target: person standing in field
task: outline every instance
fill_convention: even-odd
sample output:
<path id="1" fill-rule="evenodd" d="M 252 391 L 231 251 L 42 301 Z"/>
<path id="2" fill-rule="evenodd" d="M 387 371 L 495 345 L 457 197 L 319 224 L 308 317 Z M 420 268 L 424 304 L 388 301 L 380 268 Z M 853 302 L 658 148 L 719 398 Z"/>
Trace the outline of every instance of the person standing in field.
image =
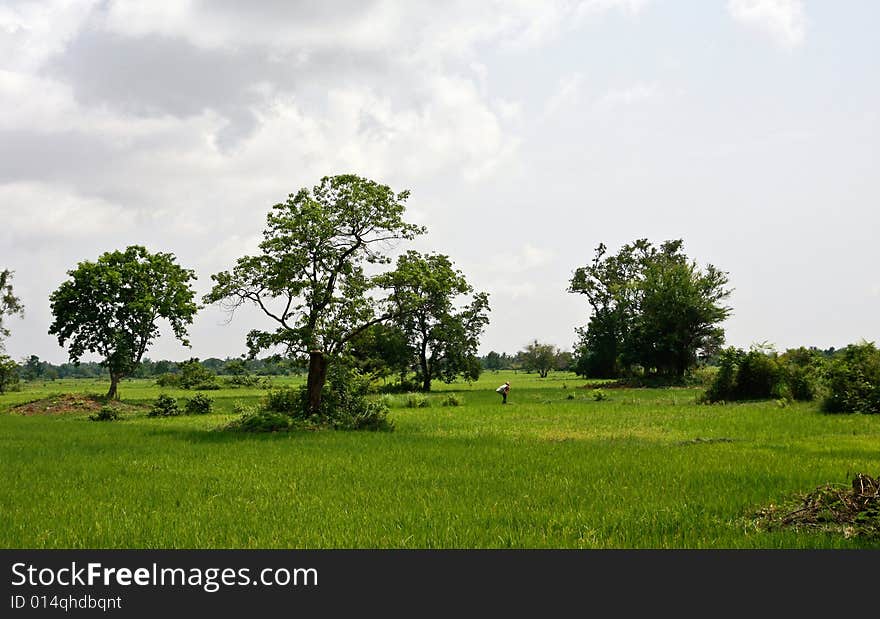
<path id="1" fill-rule="evenodd" d="M 497 388 L 496 392 L 502 394 L 502 404 L 507 404 L 507 397 L 510 390 L 510 382 L 506 382 Z"/>

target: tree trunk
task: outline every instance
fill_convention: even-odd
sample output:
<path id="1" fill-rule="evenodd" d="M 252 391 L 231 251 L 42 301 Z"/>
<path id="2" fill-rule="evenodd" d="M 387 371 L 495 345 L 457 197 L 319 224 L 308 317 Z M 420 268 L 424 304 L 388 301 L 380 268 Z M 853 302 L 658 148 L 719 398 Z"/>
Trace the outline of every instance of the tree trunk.
<path id="1" fill-rule="evenodd" d="M 431 384 L 432 380 L 426 353 L 423 346 L 423 350 L 420 353 L 420 365 L 422 373 L 422 392 L 430 392 Z"/>
<path id="2" fill-rule="evenodd" d="M 322 390 L 326 380 L 327 368 L 327 362 L 325 357 L 323 351 L 310 351 L 310 359 L 307 383 L 307 387 L 309 406 L 310 412 L 317 412 L 320 408 L 322 394 Z"/>
<path id="3" fill-rule="evenodd" d="M 118 392 L 118 384 L 121 377 L 119 374 L 111 373 L 110 376 L 111 381 L 109 390 L 106 397 L 114 400 L 119 399 Z"/>

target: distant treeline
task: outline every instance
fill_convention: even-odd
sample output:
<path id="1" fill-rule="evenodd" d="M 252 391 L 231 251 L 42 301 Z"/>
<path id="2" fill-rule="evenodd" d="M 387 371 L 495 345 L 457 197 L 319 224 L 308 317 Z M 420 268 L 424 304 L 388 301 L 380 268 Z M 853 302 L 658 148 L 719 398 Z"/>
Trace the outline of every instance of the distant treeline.
<path id="1" fill-rule="evenodd" d="M 298 362 L 270 357 L 259 359 L 245 359 L 229 357 L 224 359 L 212 358 L 201 360 L 195 359 L 203 367 L 217 376 L 249 374 L 260 376 L 277 376 L 298 374 L 305 371 L 303 364 Z M 19 363 L 19 376 L 24 380 L 51 380 L 67 378 L 109 378 L 109 371 L 98 362 L 65 363 L 58 365 L 39 359 L 37 355 L 32 355 Z M 190 360 L 177 362 L 168 360 L 156 360 L 144 359 L 131 377 L 138 378 L 155 378 L 168 374 L 177 374 L 182 366 Z"/>

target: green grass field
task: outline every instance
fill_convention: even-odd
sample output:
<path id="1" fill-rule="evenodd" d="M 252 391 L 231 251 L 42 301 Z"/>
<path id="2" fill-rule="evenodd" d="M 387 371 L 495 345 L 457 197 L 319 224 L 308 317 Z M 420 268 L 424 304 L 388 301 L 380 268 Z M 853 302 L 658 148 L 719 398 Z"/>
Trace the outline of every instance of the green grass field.
<path id="1" fill-rule="evenodd" d="M 580 378 L 555 373 L 545 380 L 526 374 L 486 373 L 477 384 L 436 385 L 430 408 L 405 409 L 401 395 L 391 413 L 396 429 L 390 433 L 318 431 L 279 435 L 242 435 L 212 431 L 232 419 L 234 403 L 255 404 L 265 392 L 256 389 L 204 392 L 216 400 L 215 414 L 159 419 L 132 412 L 118 422 L 90 422 L 84 414 L 24 416 L 8 412 L 13 405 L 64 392 L 104 393 L 108 383 L 70 380 L 25 385 L 22 391 L 0 395 L 0 548 L 840 548 L 879 547 L 876 541 L 803 531 L 763 532 L 750 519 L 756 510 L 830 482 L 847 484 L 854 473 L 880 474 L 880 416 L 821 414 L 816 404 L 780 405 L 763 402 L 708 406 L 695 404 L 696 389 L 608 389 L 609 401 L 594 401 Z M 148 403 L 161 392 L 151 381 L 127 381 L 120 386 L 123 402 Z M 503 406 L 493 388 L 508 378 L 512 385 L 509 405 Z M 461 407 L 439 406 L 445 391 L 457 391 L 465 401 Z M 183 398 L 193 392 L 161 390 Z"/>

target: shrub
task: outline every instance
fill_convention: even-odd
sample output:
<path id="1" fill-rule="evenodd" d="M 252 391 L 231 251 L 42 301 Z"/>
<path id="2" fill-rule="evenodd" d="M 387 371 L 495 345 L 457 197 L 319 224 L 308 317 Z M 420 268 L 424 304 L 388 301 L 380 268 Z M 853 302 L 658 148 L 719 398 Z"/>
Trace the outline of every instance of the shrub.
<path id="1" fill-rule="evenodd" d="M 179 365 L 179 382 L 181 387 L 185 389 L 194 389 L 198 390 L 219 389 L 216 383 L 216 376 L 214 373 L 202 366 L 197 358 L 193 358 Z"/>
<path id="2" fill-rule="evenodd" d="M 570 392 L 567 396 L 568 401 L 569 400 L 573 400 L 575 399 L 575 395 L 571 393 Z"/>
<path id="3" fill-rule="evenodd" d="M 178 374 L 168 373 L 164 373 L 159 376 L 156 380 L 156 384 L 161 387 L 171 388 L 180 387 L 180 377 Z"/>
<path id="4" fill-rule="evenodd" d="M 604 401 L 609 399 L 608 395 L 604 390 L 597 388 L 592 391 L 592 396 L 593 400 L 598 401 Z"/>
<path id="5" fill-rule="evenodd" d="M 212 412 L 213 401 L 214 400 L 202 394 L 198 394 L 185 402 L 185 414 L 190 415 L 208 414 Z"/>
<path id="6" fill-rule="evenodd" d="M 418 393 L 411 393 L 406 395 L 405 402 L 404 401 L 406 408 L 425 408 L 430 407 L 430 402 L 428 398 L 422 394 Z"/>
<path id="7" fill-rule="evenodd" d="M 748 352 L 731 347 L 721 351 L 717 373 L 701 400 L 710 402 L 770 399 L 797 400 L 812 401 L 817 391 L 818 369 L 821 365 L 821 353 L 804 348 L 790 349 L 780 356 L 766 347 L 756 346 Z"/>
<path id="8" fill-rule="evenodd" d="M 0 393 L 11 391 L 16 391 L 20 389 L 19 382 L 19 371 L 18 364 L 12 359 L 5 355 L 0 355 Z"/>
<path id="9" fill-rule="evenodd" d="M 294 419 L 290 415 L 266 410 L 258 410 L 254 411 L 246 412 L 240 417 L 227 424 L 225 429 L 229 430 L 245 432 L 277 432 L 290 430 Z"/>
<path id="10" fill-rule="evenodd" d="M 371 401 L 366 397 L 370 387 L 370 381 L 352 369 L 338 363 L 330 366 L 319 411 L 310 411 L 308 405 L 308 393 L 305 385 L 297 389 L 286 387 L 270 391 L 261 409 L 244 415 L 227 426 L 229 429 L 245 431 L 281 431 L 299 428 L 318 428 L 325 427 L 348 430 L 391 430 L 394 426 L 387 420 L 388 406 L 384 401 Z"/>
<path id="11" fill-rule="evenodd" d="M 686 373 L 684 381 L 686 385 L 691 386 L 709 387 L 715 381 L 720 369 L 716 366 L 707 366 L 695 367 Z"/>
<path id="12" fill-rule="evenodd" d="M 371 381 L 354 370 L 341 364 L 335 364 L 329 368 L 327 384 L 322 397 L 321 409 L 318 413 L 318 423 L 338 429 L 353 430 L 393 430 L 393 424 L 387 419 L 388 409 L 382 401 L 372 401 L 367 398 Z M 304 387 L 302 392 L 304 403 L 307 395 Z"/>
<path id="13" fill-rule="evenodd" d="M 453 393 L 448 393 L 441 402 L 442 406 L 451 406 L 455 407 L 463 405 L 463 397 L 457 394 Z"/>
<path id="14" fill-rule="evenodd" d="M 148 416 L 153 417 L 163 417 L 176 416 L 181 414 L 180 410 L 175 399 L 165 394 L 160 394 L 153 404 Z"/>
<path id="15" fill-rule="evenodd" d="M 299 389 L 288 387 L 280 387 L 282 388 L 270 390 L 266 398 L 264 409 L 270 411 L 282 413 L 295 416 L 301 416 L 305 406 Z"/>
<path id="16" fill-rule="evenodd" d="M 378 402 L 379 402 L 387 408 L 391 408 L 397 405 L 397 399 L 392 395 L 387 393 L 382 395 L 378 398 Z"/>
<path id="17" fill-rule="evenodd" d="M 105 405 L 96 413 L 88 416 L 90 421 L 115 421 L 119 419 L 119 415 L 117 410 L 111 406 Z"/>
<path id="18" fill-rule="evenodd" d="M 225 377 L 223 381 L 226 386 L 234 388 L 237 387 L 243 387 L 256 388 L 261 386 L 261 378 L 252 374 L 243 374 L 241 375 L 233 375 Z"/>
<path id="19" fill-rule="evenodd" d="M 855 412 L 874 414 L 880 413 L 880 352 L 873 343 L 864 342 L 856 345 L 851 345 L 840 351 L 829 361 L 824 371 L 824 378 L 828 393 L 822 404 L 822 410 L 831 413 L 851 413 Z"/>

